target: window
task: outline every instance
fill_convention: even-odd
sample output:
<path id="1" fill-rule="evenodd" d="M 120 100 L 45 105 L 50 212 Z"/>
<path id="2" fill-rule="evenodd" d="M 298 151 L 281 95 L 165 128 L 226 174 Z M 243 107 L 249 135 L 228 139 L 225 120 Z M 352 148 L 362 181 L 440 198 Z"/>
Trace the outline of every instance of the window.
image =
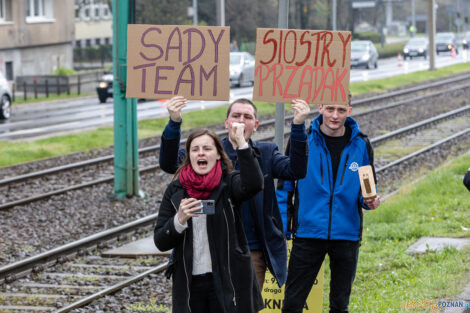
<path id="1" fill-rule="evenodd" d="M 5 75 L 7 80 L 12 81 L 14 79 L 13 74 L 13 63 L 12 61 L 9 61 L 5 62 L 6 75 Z"/>
<path id="2" fill-rule="evenodd" d="M 0 0 L 0 23 L 7 22 L 11 21 L 11 1 L 13 0 Z"/>
<path id="3" fill-rule="evenodd" d="M 53 0 L 26 0 L 26 22 L 28 23 L 45 22 L 49 22 L 53 21 Z"/>

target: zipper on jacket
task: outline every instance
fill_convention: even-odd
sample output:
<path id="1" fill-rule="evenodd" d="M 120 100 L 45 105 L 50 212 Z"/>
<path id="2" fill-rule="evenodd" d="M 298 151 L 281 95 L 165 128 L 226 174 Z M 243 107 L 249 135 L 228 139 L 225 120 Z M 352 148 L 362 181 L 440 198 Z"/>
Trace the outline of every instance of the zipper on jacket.
<path id="1" fill-rule="evenodd" d="M 192 312 L 190 306 L 190 293 L 189 278 L 186 265 L 185 258 L 184 248 L 186 244 L 186 232 L 184 233 L 183 244 L 183 250 L 182 248 L 183 254 L 183 262 L 184 270 L 186 278 L 186 285 L 188 293 L 187 302 L 187 304 L 189 312 Z M 172 204 L 176 211 L 177 211 L 176 207 L 172 200 L 170 200 Z"/>
<path id="2" fill-rule="evenodd" d="M 343 169 L 342 175 L 340 183 L 340 185 L 342 185 L 345 172 L 346 169 L 349 156 L 349 154 L 347 154 Z"/>
<path id="3" fill-rule="evenodd" d="M 230 251 L 229 247 L 230 245 L 230 241 L 229 226 L 228 221 L 225 210 L 223 210 L 225 221 L 226 219 L 227 234 L 228 238 L 227 239 L 227 254 L 228 266 L 229 278 L 233 292 L 233 299 L 232 299 L 234 306 L 238 305 L 236 303 L 236 295 L 234 286 L 232 280 L 230 265 Z M 230 199 L 229 198 L 229 203 L 231 207 L 232 205 Z"/>
<path id="4" fill-rule="evenodd" d="M 321 186 L 323 183 L 323 170 L 322 159 L 322 155 L 320 152 L 320 163 L 321 179 Z"/>

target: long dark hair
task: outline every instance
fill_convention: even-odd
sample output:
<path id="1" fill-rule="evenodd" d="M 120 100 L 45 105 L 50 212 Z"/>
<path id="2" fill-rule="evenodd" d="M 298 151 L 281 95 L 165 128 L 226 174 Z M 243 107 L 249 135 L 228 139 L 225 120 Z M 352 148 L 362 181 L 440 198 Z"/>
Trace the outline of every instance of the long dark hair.
<path id="1" fill-rule="evenodd" d="M 208 129 L 204 128 L 202 129 L 197 129 L 191 132 L 188 137 L 185 145 L 186 151 L 185 158 L 182 164 L 178 168 L 173 178 L 175 180 L 179 178 L 179 173 L 181 172 L 182 168 L 191 163 L 190 158 L 190 148 L 192 141 L 196 138 L 201 136 L 206 135 L 210 136 L 213 140 L 218 153 L 221 157 L 222 167 L 224 174 L 228 174 L 232 172 L 233 168 L 231 161 L 225 152 L 222 143 L 217 135 L 212 131 Z"/>

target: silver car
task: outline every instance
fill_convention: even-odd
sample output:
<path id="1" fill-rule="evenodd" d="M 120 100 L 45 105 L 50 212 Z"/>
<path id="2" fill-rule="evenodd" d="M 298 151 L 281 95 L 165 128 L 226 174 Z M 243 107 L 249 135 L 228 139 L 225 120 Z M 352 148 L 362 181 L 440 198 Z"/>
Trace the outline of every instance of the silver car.
<path id="1" fill-rule="evenodd" d="M 361 41 L 351 41 L 351 68 L 362 67 L 369 69 L 373 68 L 377 68 L 377 63 L 379 56 L 377 50 L 372 42 L 368 40 Z"/>
<path id="2" fill-rule="evenodd" d="M 246 52 L 230 52 L 230 85 L 234 85 L 238 87 L 248 84 L 251 86 L 254 82 L 254 75 L 255 59 L 250 53 Z"/>
<path id="3" fill-rule="evenodd" d="M 10 86 L 9 85 L 2 72 L 0 72 L 0 120 L 5 120 L 9 118 L 10 117 L 11 109 L 11 99 L 12 99 Z"/>

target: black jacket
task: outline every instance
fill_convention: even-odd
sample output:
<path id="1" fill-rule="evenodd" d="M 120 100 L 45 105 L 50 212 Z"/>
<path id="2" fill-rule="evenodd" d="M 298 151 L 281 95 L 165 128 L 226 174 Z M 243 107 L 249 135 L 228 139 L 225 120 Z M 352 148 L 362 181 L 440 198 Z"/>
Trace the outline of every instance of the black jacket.
<path id="1" fill-rule="evenodd" d="M 470 191 L 470 167 L 469 169 L 464 177 L 463 182 L 465 186 L 466 186 L 469 191 Z"/>
<path id="2" fill-rule="evenodd" d="M 263 188 L 263 176 L 252 150 L 248 149 L 237 151 L 240 164 L 240 172 L 234 172 L 228 175 L 224 175 L 219 186 L 212 193 L 209 199 L 214 199 L 216 204 L 215 215 L 207 215 L 207 231 L 212 263 L 212 271 L 217 297 L 224 308 L 223 313 L 245 313 L 256 312 L 263 308 L 262 300 L 251 261 L 251 256 L 243 229 L 241 217 L 241 202 L 253 196 Z M 154 240 L 157 247 L 162 251 L 174 249 L 173 255 L 170 266 L 173 278 L 172 304 L 174 313 L 183 313 L 190 312 L 189 307 L 190 290 L 192 275 L 193 239 L 191 218 L 188 222 L 188 228 L 180 234 L 176 230 L 174 226 L 174 217 L 183 198 L 189 197 L 179 180 L 171 182 L 165 192 L 161 205 L 154 234 Z"/>
<path id="3" fill-rule="evenodd" d="M 256 153 L 260 168 L 264 176 L 264 189 L 250 199 L 257 211 L 253 214 L 260 242 L 268 267 L 280 286 L 285 283 L 287 275 L 287 248 L 282 219 L 279 210 L 275 192 L 274 179 L 294 180 L 304 178 L 307 172 L 308 152 L 307 141 L 297 141 L 291 134 L 290 157 L 281 154 L 276 143 L 256 141 L 250 141 L 251 146 Z M 180 143 L 180 137 L 179 128 L 173 131 L 170 124 L 176 124 L 170 120 L 161 138 L 161 146 L 159 158 L 160 166 L 165 172 L 174 173 L 185 157 L 186 149 L 179 149 Z M 225 151 L 232 145 L 226 136 L 222 141 Z M 176 132 L 175 137 L 165 136 L 170 132 Z M 232 158 L 233 163 L 237 161 Z"/>

